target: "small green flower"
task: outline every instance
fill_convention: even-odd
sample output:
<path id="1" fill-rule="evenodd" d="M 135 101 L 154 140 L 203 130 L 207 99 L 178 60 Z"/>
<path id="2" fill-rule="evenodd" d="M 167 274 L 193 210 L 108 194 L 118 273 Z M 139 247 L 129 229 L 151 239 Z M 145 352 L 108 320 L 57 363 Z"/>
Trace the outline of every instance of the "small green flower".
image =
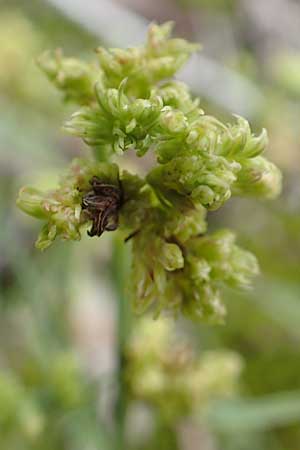
<path id="1" fill-rule="evenodd" d="M 167 198 L 169 198 L 169 192 L 174 191 L 185 197 L 189 196 L 195 205 L 199 204 L 208 209 L 217 209 L 231 197 L 231 186 L 237 179 L 236 175 L 240 167 L 238 164 L 228 162 L 225 158 L 214 155 L 208 155 L 205 157 L 195 155 L 191 156 L 177 156 L 167 163 L 156 167 L 148 174 L 149 183 L 154 185 L 156 189 L 160 189 Z"/>
<path id="2" fill-rule="evenodd" d="M 74 113 L 70 120 L 65 124 L 65 129 L 72 134 L 82 137 L 85 142 L 97 151 L 99 156 L 103 150 L 105 155 L 122 155 L 126 150 L 135 149 L 140 156 L 147 152 L 151 144 L 152 137 L 150 131 L 154 124 L 159 118 L 163 106 L 161 98 L 153 94 L 147 99 L 138 99 L 132 100 L 124 94 L 124 89 L 128 80 L 124 79 L 118 89 L 103 89 L 96 84 L 95 91 L 97 100 L 97 104 L 83 109 L 78 112 Z"/>
<path id="3" fill-rule="evenodd" d="M 248 195 L 270 199 L 276 198 L 280 193 L 282 185 L 282 175 L 278 168 L 271 162 L 260 156 L 248 160 L 243 163 L 240 172 L 238 173 L 237 180 L 234 184 L 233 187 L 234 192 L 239 195 Z"/>
<path id="4" fill-rule="evenodd" d="M 67 101 L 72 101 L 81 104 L 88 104 L 94 99 L 94 87 L 95 83 L 101 84 L 102 79 L 102 75 L 100 70 L 95 66 L 85 63 L 74 58 L 64 58 L 62 51 L 57 50 L 54 54 L 47 52 L 40 56 L 37 62 L 39 66 L 54 85 L 64 93 L 65 99 Z"/>
<path id="5" fill-rule="evenodd" d="M 149 27 L 148 36 L 145 46 L 126 49 L 111 49 L 107 50 L 102 47 L 97 48 L 97 52 L 100 65 L 105 75 L 106 87 L 118 87 L 124 78 L 128 78 L 128 90 L 131 96 L 142 97 L 149 95 L 150 91 L 158 82 L 171 77 L 178 71 L 187 60 L 191 53 L 198 49 L 198 45 L 188 43 L 182 39 L 169 39 L 173 26 L 172 22 L 168 22 L 161 26 L 154 24 Z"/>

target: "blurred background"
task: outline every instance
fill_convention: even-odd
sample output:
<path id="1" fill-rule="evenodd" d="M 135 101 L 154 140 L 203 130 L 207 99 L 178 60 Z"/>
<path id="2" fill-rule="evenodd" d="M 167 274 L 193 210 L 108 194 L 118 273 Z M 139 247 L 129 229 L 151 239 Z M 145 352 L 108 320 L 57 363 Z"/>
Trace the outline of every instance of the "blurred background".
<path id="1" fill-rule="evenodd" d="M 0 0 L 0 215 L 1 219 L 0 242 L 0 450 L 107 450 L 111 449 L 216 450 L 300 450 L 300 32 L 300 2 L 296 0 L 110 0 Z M 235 395 L 225 400 L 207 399 L 205 413 L 174 419 L 170 429 L 155 426 L 159 410 L 127 393 L 126 380 L 121 384 L 127 398 L 123 424 L 126 444 L 115 444 L 116 403 L 120 392 L 116 299 L 120 294 L 129 263 L 128 254 L 112 250 L 111 236 L 104 236 L 97 242 L 84 238 L 81 243 L 57 243 L 43 254 L 33 248 L 39 224 L 16 209 L 15 199 L 20 186 L 29 183 L 52 187 L 64 166 L 75 156 L 82 153 L 82 143 L 63 134 L 61 126 L 72 110 L 72 105 L 66 105 L 35 64 L 35 58 L 46 49 L 63 48 L 66 55 L 90 60 L 94 58 L 93 49 L 99 45 L 120 46 L 135 45 L 143 41 L 147 24 L 152 21 L 175 20 L 175 34 L 203 44 L 202 54 L 194 57 L 180 75 L 200 98 L 204 110 L 226 121 L 233 121 L 232 114 L 244 114 L 256 132 L 266 127 L 270 136 L 269 156 L 284 172 L 284 188 L 281 197 L 272 203 L 233 198 L 220 211 L 209 214 L 209 228 L 229 227 L 236 231 L 239 243 L 256 254 L 262 268 L 253 290 L 245 293 L 226 291 L 228 314 L 226 325 L 216 327 L 183 323 L 178 324 L 198 353 L 223 349 L 239 354 L 243 365 Z"/>

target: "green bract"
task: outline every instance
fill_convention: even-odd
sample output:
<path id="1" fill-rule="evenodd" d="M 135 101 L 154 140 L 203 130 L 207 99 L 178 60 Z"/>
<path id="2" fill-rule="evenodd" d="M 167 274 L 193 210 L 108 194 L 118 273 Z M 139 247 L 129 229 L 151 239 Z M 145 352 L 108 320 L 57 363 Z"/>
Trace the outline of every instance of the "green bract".
<path id="1" fill-rule="evenodd" d="M 27 213 L 45 222 L 36 245 L 43 250 L 59 236 L 64 239 L 78 240 L 81 236 L 81 229 L 93 223 L 94 231 L 113 230 L 117 226 L 132 247 L 132 274 L 129 288 L 134 308 L 139 313 L 152 306 L 156 315 L 166 310 L 176 316 L 182 313 L 193 319 L 214 322 L 222 321 L 226 311 L 221 299 L 221 286 L 249 287 L 252 277 L 259 272 L 255 256 L 237 247 L 232 231 L 222 230 L 211 235 L 207 234 L 206 212 L 220 208 L 232 195 L 249 195 L 265 198 L 274 198 L 281 190 L 281 175 L 278 169 L 262 155 L 268 143 L 266 130 L 257 136 L 253 134 L 247 121 L 237 116 L 232 124 L 224 124 L 215 118 L 205 114 L 184 83 L 170 79 L 197 47 L 180 39 L 170 39 L 171 24 L 150 26 L 146 45 L 137 48 L 123 49 L 97 49 L 98 66 L 63 57 L 61 53 L 43 55 L 38 62 L 46 74 L 67 99 L 80 107 L 65 124 L 65 130 L 81 138 L 92 150 L 90 158 L 75 160 L 55 191 L 44 193 L 33 187 L 22 188 L 18 201 L 19 207 Z M 119 166 L 121 158 L 130 151 L 141 157 L 151 151 L 156 162 L 144 176 L 131 173 Z"/>

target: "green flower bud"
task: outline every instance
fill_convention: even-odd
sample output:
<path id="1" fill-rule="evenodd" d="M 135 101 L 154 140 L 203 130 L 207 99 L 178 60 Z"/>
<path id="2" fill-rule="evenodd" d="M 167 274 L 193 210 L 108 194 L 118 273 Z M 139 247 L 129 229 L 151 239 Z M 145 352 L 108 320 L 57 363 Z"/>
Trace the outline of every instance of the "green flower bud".
<path id="1" fill-rule="evenodd" d="M 184 265 L 184 259 L 181 251 L 177 244 L 170 243 L 166 243 L 162 242 L 159 258 L 159 262 L 161 263 L 165 270 L 169 271 L 173 271 L 179 269 L 181 269 Z"/>
<path id="2" fill-rule="evenodd" d="M 106 75 L 106 87 L 117 87 L 123 79 L 128 77 L 127 92 L 136 97 L 149 95 L 154 85 L 160 81 L 173 76 L 177 70 L 179 70 L 186 61 L 191 53 L 198 49 L 199 45 L 190 44 L 181 39 L 169 39 L 172 29 L 172 24 L 168 23 L 161 26 L 154 24 L 149 28 L 147 44 L 143 47 L 124 49 L 113 49 L 107 50 L 101 47 L 97 49 L 98 56 L 101 68 Z"/>
<path id="3" fill-rule="evenodd" d="M 268 143 L 268 136 L 267 132 L 264 128 L 258 137 L 252 135 L 248 140 L 244 148 L 243 153 L 246 157 L 251 158 L 255 157 L 259 155 L 264 152 L 267 147 Z"/>
<path id="4" fill-rule="evenodd" d="M 248 288 L 250 281 L 259 271 L 256 259 L 252 254 L 239 248 L 235 243 L 235 237 L 233 233 L 227 230 L 221 230 L 211 235 L 199 236 L 192 236 L 184 242 L 178 242 L 174 234 L 168 239 L 173 239 L 172 244 L 157 237 L 159 231 L 149 227 L 138 232 L 132 239 L 133 243 L 132 248 L 133 255 L 132 266 L 132 291 L 133 306 L 136 312 L 142 312 L 152 306 L 154 307 L 154 316 L 159 315 L 161 311 L 165 310 L 177 317 L 180 312 L 193 320 L 215 323 L 223 322 L 226 312 L 220 296 L 220 285 L 223 284 L 234 287 Z M 170 232 L 170 228 L 163 230 Z"/>
<path id="5" fill-rule="evenodd" d="M 190 121 L 191 119 L 197 118 L 199 113 L 204 115 L 204 111 L 198 109 L 199 99 L 192 99 L 189 91 L 187 86 L 183 83 L 178 81 L 171 81 L 155 89 L 155 92 L 162 98 L 164 106 L 168 106 L 173 109 L 178 110 L 184 113 Z"/>
<path id="6" fill-rule="evenodd" d="M 189 43 L 182 39 L 169 39 L 170 35 L 171 35 L 174 24 L 173 22 L 167 22 L 162 25 L 158 25 L 154 23 L 149 27 L 148 34 L 147 48 L 150 54 L 158 56 L 166 55 L 184 59 L 192 53 L 201 47 L 197 44 L 193 44 Z"/>
<path id="7" fill-rule="evenodd" d="M 233 186 L 234 193 L 238 195 L 248 195 L 270 199 L 277 197 L 280 194 L 282 185 L 282 175 L 278 168 L 272 163 L 263 157 L 259 156 L 258 157 L 252 158 L 243 162 L 242 167 Z"/>
<path id="8" fill-rule="evenodd" d="M 237 117 L 237 123 L 233 125 L 226 128 L 221 135 L 221 138 L 217 148 L 217 153 L 222 155 L 230 159 L 246 158 L 249 156 L 244 154 L 244 150 L 246 145 L 248 141 L 251 137 L 251 130 L 248 121 L 238 116 Z"/>
<path id="9" fill-rule="evenodd" d="M 264 152 L 268 144 L 268 136 L 266 131 L 264 128 L 260 135 L 256 136 L 252 134 L 248 121 L 236 115 L 237 119 L 236 124 L 227 128 L 221 136 L 221 138 L 217 147 L 217 153 L 222 155 L 230 159 L 234 159 L 240 162 L 249 158 L 252 158 L 259 155 Z"/>
<path id="10" fill-rule="evenodd" d="M 165 223 L 163 232 L 168 239 L 175 237 L 179 242 L 183 243 L 193 236 L 198 236 L 203 234 L 207 231 L 206 214 L 206 210 L 201 205 L 196 207 L 191 202 L 187 202 L 177 198 L 176 201 L 173 196 L 174 207 L 169 211 L 167 219 L 164 219 Z"/>
<path id="11" fill-rule="evenodd" d="M 122 208 L 120 212 L 120 227 L 125 230 L 129 236 L 133 232 L 138 232 L 149 219 L 157 203 L 157 199 L 152 189 L 146 184 L 144 180 L 136 175 L 133 175 L 126 171 L 123 171 L 120 176 L 123 192 L 124 200 Z"/>
<path id="12" fill-rule="evenodd" d="M 184 278 L 182 281 L 182 300 L 181 309 L 182 313 L 190 319 L 196 322 L 204 322 L 212 324 L 222 324 L 226 315 L 226 309 L 222 301 L 221 296 L 220 289 L 215 286 L 218 284 L 210 281 L 206 282 L 205 280 L 208 276 L 208 272 L 207 267 L 201 271 L 197 270 L 198 274 L 205 278 L 195 278 L 191 283 L 192 278 L 196 273 L 195 267 L 190 265 L 186 267 Z"/>
<path id="13" fill-rule="evenodd" d="M 204 282 L 208 282 L 210 278 L 211 268 L 210 264 L 203 258 L 201 259 L 194 256 L 189 256 L 188 260 L 190 267 L 190 275 L 192 280 L 203 280 Z"/>
<path id="14" fill-rule="evenodd" d="M 37 189 L 32 187 L 27 186 L 20 189 L 19 196 L 17 200 L 17 206 L 27 214 L 28 214 L 39 219 L 47 219 L 47 213 L 42 205 L 45 198 L 45 195 L 41 191 Z"/>
<path id="15" fill-rule="evenodd" d="M 249 286 L 251 278 L 258 274 L 259 270 L 256 258 L 250 253 L 238 247 L 235 243 L 235 236 L 230 230 L 221 230 L 211 235 L 192 239 L 187 244 L 193 257 L 200 260 L 204 259 L 210 267 L 209 276 L 211 281 L 219 283 L 223 282 L 231 286 L 245 288 Z"/>
<path id="16" fill-rule="evenodd" d="M 65 100 L 75 102 L 81 104 L 88 104 L 93 100 L 94 94 L 94 84 L 101 82 L 101 73 L 99 69 L 74 58 L 64 58 L 61 51 L 57 50 L 54 54 L 47 52 L 40 56 L 38 60 L 38 65 L 44 72 L 52 83 L 60 90 L 64 93 Z"/>
<path id="17" fill-rule="evenodd" d="M 149 182 L 159 189 L 162 189 L 165 195 L 167 190 L 174 191 L 183 196 L 191 196 L 195 204 L 199 204 L 209 209 L 216 209 L 229 199 L 231 195 L 231 186 L 236 179 L 236 175 L 240 165 L 229 164 L 224 158 L 215 156 L 205 158 L 195 155 L 193 156 L 177 157 L 162 166 L 158 166 L 151 171 L 148 175 Z"/>
<path id="18" fill-rule="evenodd" d="M 162 128 L 169 132 L 173 134 L 180 134 L 184 133 L 187 128 L 188 123 L 186 118 L 184 114 L 180 111 L 173 111 L 171 107 L 164 107 L 160 118 L 160 124 Z"/>
<path id="19" fill-rule="evenodd" d="M 140 156 L 148 150 L 151 143 L 151 136 L 149 132 L 158 119 L 163 105 L 160 98 L 154 95 L 146 99 L 137 99 L 132 101 L 124 94 L 124 90 L 127 80 L 123 80 L 118 89 L 103 89 L 97 86 L 96 90 L 98 106 L 87 107 L 74 114 L 65 126 L 66 130 L 72 134 L 82 137 L 85 142 L 101 154 L 101 152 L 120 155 L 125 151 L 129 149 L 135 149 Z"/>

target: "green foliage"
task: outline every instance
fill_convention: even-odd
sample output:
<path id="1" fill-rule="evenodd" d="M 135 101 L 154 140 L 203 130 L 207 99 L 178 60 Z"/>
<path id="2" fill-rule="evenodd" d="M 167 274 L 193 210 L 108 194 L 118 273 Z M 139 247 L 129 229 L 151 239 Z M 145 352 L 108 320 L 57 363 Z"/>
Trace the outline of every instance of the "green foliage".
<path id="1" fill-rule="evenodd" d="M 67 425 L 58 426 L 59 421 L 72 422 L 74 412 L 79 411 L 83 413 L 94 408 L 93 400 L 94 390 L 87 382 L 77 360 L 71 352 L 61 351 L 50 355 L 49 362 L 31 355 L 27 355 L 28 359 L 23 361 L 18 375 L 3 371 L 0 375 L 0 428 L 2 444 L 7 448 L 14 448 L 15 444 L 19 448 L 30 449 L 49 448 L 47 442 L 59 446 L 69 441 Z"/>
<path id="2" fill-rule="evenodd" d="M 145 401 L 157 409 L 165 423 L 174 424 L 179 418 L 194 415 L 206 411 L 208 405 L 214 400 L 230 396 L 236 389 L 237 380 L 242 368 L 242 362 L 238 355 L 229 351 L 207 351 L 199 356 L 187 342 L 177 336 L 174 329 L 174 324 L 165 319 L 154 322 L 148 319 L 144 319 L 139 323 L 130 339 L 126 349 L 127 369 L 125 376 L 128 384 L 131 397 L 136 400 Z"/>
<path id="3" fill-rule="evenodd" d="M 100 68 L 57 54 L 54 58 L 46 53 L 39 62 L 49 78 L 64 94 L 65 98 L 84 106 L 73 114 L 64 127 L 72 134 L 80 137 L 94 150 L 90 159 L 76 160 L 57 190 L 45 194 L 34 188 L 24 188 L 20 193 L 18 204 L 24 211 L 46 222 L 37 242 L 37 247 L 43 249 L 49 246 L 57 236 L 67 239 L 78 240 L 81 236 L 81 227 L 90 223 L 91 217 L 82 207 L 84 197 L 93 195 L 95 200 L 100 194 L 92 190 L 91 181 L 95 176 L 100 182 L 121 188 L 123 201 L 119 209 L 119 227 L 125 237 L 132 240 L 132 272 L 130 285 L 134 308 L 139 313 L 154 304 L 156 315 L 166 309 L 176 316 L 180 313 L 197 320 L 219 322 L 223 320 L 225 308 L 221 301 L 220 286 L 224 284 L 235 287 L 247 287 L 258 269 L 255 257 L 236 246 L 234 234 L 227 231 L 220 231 L 212 235 L 206 235 L 206 211 L 219 209 L 232 195 L 250 195 L 266 198 L 275 197 L 280 192 L 281 176 L 277 168 L 262 156 L 267 144 L 267 137 L 265 129 L 258 137 L 253 134 L 247 121 L 239 117 L 234 124 L 224 124 L 215 118 L 205 114 L 183 83 L 169 80 L 197 47 L 180 39 L 170 39 L 171 23 L 160 26 L 153 24 L 149 29 L 147 42 L 144 46 L 125 50 L 115 49 L 106 50 L 102 48 L 97 51 Z M 124 170 L 115 165 L 116 158 L 131 150 L 141 157 L 148 152 L 155 154 L 156 162 L 143 179 Z M 93 217 L 98 214 L 98 223 L 103 222 L 103 205 L 100 212 L 94 204 Z"/>
<path id="4" fill-rule="evenodd" d="M 42 432 L 44 425 L 44 419 L 39 407 L 28 394 L 23 385 L 10 374 L 2 372 L 0 375 L 0 399 L 1 403 L 0 416 L 0 425 L 1 435 L 5 437 L 17 429 L 24 439 L 33 440 Z"/>

